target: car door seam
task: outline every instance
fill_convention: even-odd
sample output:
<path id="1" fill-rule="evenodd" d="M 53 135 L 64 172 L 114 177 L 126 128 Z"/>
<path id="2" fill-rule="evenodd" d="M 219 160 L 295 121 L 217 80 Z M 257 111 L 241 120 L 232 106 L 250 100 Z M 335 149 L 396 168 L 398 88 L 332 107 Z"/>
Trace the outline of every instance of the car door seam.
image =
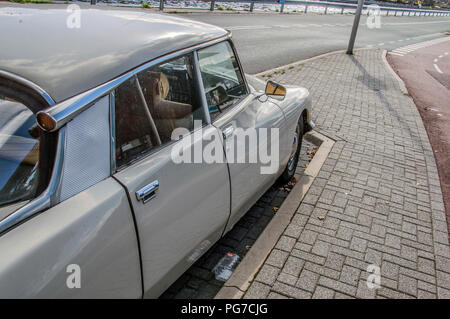
<path id="1" fill-rule="evenodd" d="M 118 179 L 114 176 L 110 176 L 117 181 L 123 188 L 126 194 L 127 198 L 130 208 L 133 221 L 135 230 L 138 249 L 139 261 L 140 265 L 141 281 L 141 294 L 142 292 L 141 298 L 143 298 L 145 290 L 144 289 L 144 275 L 143 270 L 142 253 L 139 232 L 136 218 L 135 213 L 130 196 L 129 192 L 126 186 Z"/>

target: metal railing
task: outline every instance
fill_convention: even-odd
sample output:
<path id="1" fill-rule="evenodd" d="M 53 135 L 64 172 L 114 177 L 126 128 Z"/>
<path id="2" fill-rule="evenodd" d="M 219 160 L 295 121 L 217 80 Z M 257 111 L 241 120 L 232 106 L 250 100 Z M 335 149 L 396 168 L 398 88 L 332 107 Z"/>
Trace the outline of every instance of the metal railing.
<path id="1" fill-rule="evenodd" d="M 282 0 L 278 3 L 273 1 L 263 0 L 211 0 L 210 11 L 215 11 L 216 3 L 246 3 L 250 4 L 248 11 L 253 13 L 255 4 L 263 4 L 280 5 L 279 13 L 283 13 L 286 5 L 304 6 L 303 13 L 307 13 L 309 7 L 323 7 L 323 14 L 327 14 L 329 9 L 331 8 L 340 10 L 339 14 L 344 14 L 345 9 L 349 9 L 353 11 L 345 13 L 353 14 L 356 10 L 357 4 L 333 2 L 315 1 L 284 1 Z M 377 7 L 379 8 L 381 14 L 399 16 L 450 16 L 450 10 L 435 9 L 409 8 L 382 6 Z M 369 14 L 369 10 L 372 8 L 373 4 L 369 5 L 364 5 L 363 10 L 367 10 L 366 14 Z M 164 0 L 160 0 L 159 10 L 164 10 L 165 5 Z"/>

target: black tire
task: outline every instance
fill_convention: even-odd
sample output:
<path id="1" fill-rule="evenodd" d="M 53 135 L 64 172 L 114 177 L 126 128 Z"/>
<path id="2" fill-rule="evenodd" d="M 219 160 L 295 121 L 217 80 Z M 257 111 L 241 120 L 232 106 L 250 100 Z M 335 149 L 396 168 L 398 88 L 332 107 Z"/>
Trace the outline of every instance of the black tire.
<path id="1" fill-rule="evenodd" d="M 297 125 L 296 130 L 296 135 L 297 143 L 295 153 L 291 155 L 291 156 L 287 164 L 285 169 L 279 179 L 280 182 L 284 184 L 288 183 L 294 176 L 297 166 L 299 158 L 301 148 L 302 144 L 302 140 L 303 136 L 304 128 L 303 116 L 301 116 Z M 296 143 L 294 139 L 293 144 Z"/>

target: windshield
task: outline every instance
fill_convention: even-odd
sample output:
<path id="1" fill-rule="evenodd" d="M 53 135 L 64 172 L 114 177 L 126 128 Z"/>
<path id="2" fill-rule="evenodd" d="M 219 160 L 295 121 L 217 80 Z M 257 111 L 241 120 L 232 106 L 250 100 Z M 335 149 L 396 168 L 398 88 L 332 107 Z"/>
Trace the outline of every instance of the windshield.
<path id="1" fill-rule="evenodd" d="M 37 191 L 38 179 L 39 147 L 38 130 L 35 124 L 34 114 L 24 105 L 11 99 L 0 96 L 0 207 L 13 202 L 30 199 L 34 197 Z"/>

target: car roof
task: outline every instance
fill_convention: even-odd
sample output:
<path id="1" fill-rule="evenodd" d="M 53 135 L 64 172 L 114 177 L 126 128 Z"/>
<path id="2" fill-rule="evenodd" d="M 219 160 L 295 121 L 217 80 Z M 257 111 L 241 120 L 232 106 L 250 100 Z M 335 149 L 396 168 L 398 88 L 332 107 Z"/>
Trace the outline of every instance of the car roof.
<path id="1" fill-rule="evenodd" d="M 72 23 L 76 22 L 76 17 L 65 6 L 34 6 L 21 7 L 15 6 L 0 7 L 0 69 L 20 76 L 35 83 L 48 93 L 57 103 L 108 81 L 144 63 L 169 53 L 224 36 L 228 33 L 221 28 L 168 15 L 152 13 L 139 10 L 82 7 L 79 17 L 80 28 L 69 28 L 67 20 L 75 17 Z"/>

